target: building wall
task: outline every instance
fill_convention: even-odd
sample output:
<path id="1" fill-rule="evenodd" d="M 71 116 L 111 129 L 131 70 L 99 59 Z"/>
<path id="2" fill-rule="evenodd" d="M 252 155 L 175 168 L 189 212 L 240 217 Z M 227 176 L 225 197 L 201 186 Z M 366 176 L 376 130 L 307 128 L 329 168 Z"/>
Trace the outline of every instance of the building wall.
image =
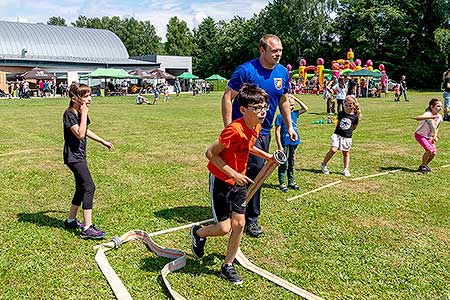
<path id="1" fill-rule="evenodd" d="M 168 72 L 173 74 L 174 75 L 178 75 L 186 71 L 193 73 L 192 72 L 192 57 L 188 56 L 171 56 L 157 55 L 156 58 L 156 62 L 160 63 L 160 69 L 161 69 Z"/>

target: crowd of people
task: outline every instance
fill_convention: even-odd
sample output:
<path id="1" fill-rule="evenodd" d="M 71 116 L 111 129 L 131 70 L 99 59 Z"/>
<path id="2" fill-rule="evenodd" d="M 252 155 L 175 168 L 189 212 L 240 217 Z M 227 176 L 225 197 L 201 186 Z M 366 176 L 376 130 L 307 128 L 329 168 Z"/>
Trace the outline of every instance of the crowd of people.
<path id="1" fill-rule="evenodd" d="M 66 81 L 61 81 L 58 85 L 52 80 L 39 80 L 35 83 L 26 80 L 20 79 L 15 79 L 7 82 L 8 87 L 8 91 L 2 91 L 2 96 L 10 98 L 16 97 L 21 99 L 25 98 L 36 97 L 54 97 L 58 94 L 63 97 L 67 96 L 68 85 Z"/>

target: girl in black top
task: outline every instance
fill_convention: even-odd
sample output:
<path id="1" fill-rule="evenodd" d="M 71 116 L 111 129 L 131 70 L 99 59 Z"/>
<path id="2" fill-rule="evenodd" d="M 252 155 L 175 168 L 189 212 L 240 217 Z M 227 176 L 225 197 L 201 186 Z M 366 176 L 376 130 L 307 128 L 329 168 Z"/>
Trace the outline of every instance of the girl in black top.
<path id="1" fill-rule="evenodd" d="M 114 147 L 112 143 L 106 141 L 87 128 L 90 123 L 88 115 L 89 107 L 91 103 L 91 91 L 88 85 L 73 83 L 69 89 L 70 105 L 65 111 L 63 116 L 64 134 L 64 162 L 73 173 L 75 178 L 75 193 L 73 197 L 68 219 L 65 220 L 64 225 L 67 228 L 79 228 L 82 230 L 80 236 L 85 239 L 100 239 L 104 237 L 106 233 L 96 228 L 92 223 L 92 208 L 95 186 L 88 168 L 86 160 L 86 136 L 102 144 L 111 150 Z M 84 224 L 80 223 L 76 218 L 81 202 L 83 205 L 83 214 Z"/>
<path id="2" fill-rule="evenodd" d="M 345 97 L 344 106 L 344 110 L 338 113 L 338 120 L 336 128 L 333 135 L 331 137 L 331 145 L 330 149 L 325 156 L 324 159 L 320 165 L 321 169 L 324 174 L 329 174 L 327 164 L 338 150 L 341 150 L 343 155 L 343 164 L 344 166 L 343 175 L 349 178 L 350 174 L 349 167 L 350 157 L 349 152 L 352 145 L 352 134 L 358 124 L 361 114 L 359 104 L 353 95 L 349 95 Z"/>

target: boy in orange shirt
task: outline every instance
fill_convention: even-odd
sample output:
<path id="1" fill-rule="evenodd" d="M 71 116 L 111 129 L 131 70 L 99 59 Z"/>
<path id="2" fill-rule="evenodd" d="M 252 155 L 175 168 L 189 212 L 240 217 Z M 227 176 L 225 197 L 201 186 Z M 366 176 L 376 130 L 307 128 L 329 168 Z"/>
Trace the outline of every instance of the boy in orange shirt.
<path id="1" fill-rule="evenodd" d="M 246 176 L 247 161 L 250 153 L 261 157 L 267 160 L 273 159 L 272 155 L 253 146 L 261 130 L 261 124 L 264 120 L 268 109 L 268 94 L 256 85 L 244 84 L 234 101 L 239 101 L 240 111 L 244 117 L 235 120 L 224 129 L 218 139 L 210 145 L 206 152 L 206 156 L 209 160 L 208 168 L 210 172 L 210 191 L 213 213 L 216 223 L 203 227 L 196 225 L 191 227 L 192 250 L 195 256 L 201 258 L 204 254 L 205 241 L 207 236 L 224 236 L 231 231 L 228 244 L 227 253 L 221 269 L 221 277 L 228 280 L 234 284 L 241 284 L 242 280 L 235 270 L 233 263 L 242 237 L 245 221 L 247 185 L 254 182 Z"/>

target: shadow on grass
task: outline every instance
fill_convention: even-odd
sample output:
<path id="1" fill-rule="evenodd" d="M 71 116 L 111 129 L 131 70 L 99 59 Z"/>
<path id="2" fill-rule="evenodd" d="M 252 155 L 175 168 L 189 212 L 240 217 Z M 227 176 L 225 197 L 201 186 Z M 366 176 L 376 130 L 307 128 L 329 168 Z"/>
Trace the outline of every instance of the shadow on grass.
<path id="1" fill-rule="evenodd" d="M 51 227 L 64 229 L 75 234 L 75 235 L 79 235 L 79 231 L 72 229 L 66 229 L 64 226 L 64 219 L 56 218 L 46 214 L 53 213 L 63 214 L 67 212 L 52 210 L 48 210 L 34 213 L 21 213 L 17 214 L 18 220 L 20 222 L 25 222 L 35 224 L 42 227 Z"/>
<path id="2" fill-rule="evenodd" d="M 401 171 L 405 172 L 416 173 L 417 171 L 417 169 L 412 169 L 404 167 L 394 167 L 396 166 L 390 167 L 385 167 L 381 166 L 380 169 L 380 170 L 385 171 L 391 171 L 400 169 Z"/>
<path id="3" fill-rule="evenodd" d="M 308 172 L 318 174 L 322 174 L 322 170 L 321 172 L 320 168 L 314 169 L 308 169 L 304 168 L 299 170 L 303 172 Z"/>
<path id="4" fill-rule="evenodd" d="M 155 216 L 163 218 L 169 220 L 175 220 L 181 223 L 188 223 L 200 221 L 210 218 L 212 218 L 211 211 L 211 207 L 209 206 L 205 207 L 205 206 L 192 205 L 194 206 L 184 206 L 172 208 L 165 209 L 155 212 Z"/>

